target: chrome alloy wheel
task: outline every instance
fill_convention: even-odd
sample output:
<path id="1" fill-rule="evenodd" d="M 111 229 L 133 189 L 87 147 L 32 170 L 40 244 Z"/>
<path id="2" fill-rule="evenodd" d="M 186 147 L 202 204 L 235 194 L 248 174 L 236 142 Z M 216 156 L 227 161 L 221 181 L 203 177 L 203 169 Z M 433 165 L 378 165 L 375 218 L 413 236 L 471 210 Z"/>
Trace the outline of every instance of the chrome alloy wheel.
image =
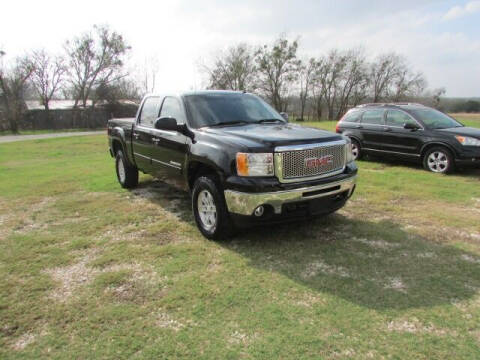
<path id="1" fill-rule="evenodd" d="M 427 162 L 428 168 L 432 171 L 437 173 L 441 173 L 445 172 L 448 168 L 449 162 L 447 155 L 441 151 L 433 151 L 428 157 Z"/>
<path id="2" fill-rule="evenodd" d="M 205 230 L 209 231 L 215 227 L 217 222 L 217 211 L 215 203 L 212 194 L 207 190 L 202 190 L 199 194 L 197 200 L 197 207 L 199 216 L 202 224 Z"/>
<path id="3" fill-rule="evenodd" d="M 122 159 L 121 158 L 117 160 L 117 169 L 120 182 L 123 183 L 125 182 L 126 176 L 125 167 Z"/>
<path id="4" fill-rule="evenodd" d="M 352 142 L 351 146 L 351 150 L 354 160 L 357 160 L 359 153 L 359 148 L 355 142 Z"/>

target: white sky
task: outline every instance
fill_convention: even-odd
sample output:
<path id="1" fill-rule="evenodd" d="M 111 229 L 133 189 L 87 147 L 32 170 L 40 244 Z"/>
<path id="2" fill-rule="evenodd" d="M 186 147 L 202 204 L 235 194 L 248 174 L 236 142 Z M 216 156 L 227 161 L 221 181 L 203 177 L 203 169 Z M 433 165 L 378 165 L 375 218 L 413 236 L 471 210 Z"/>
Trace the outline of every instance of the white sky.
<path id="1" fill-rule="evenodd" d="M 324 1 L 316 0 L 278 1 L 228 0 L 176 1 L 67 1 L 16 1 L 3 2 L 0 26 L 0 44 L 10 57 L 38 48 L 45 48 L 51 51 L 60 51 L 65 40 L 91 28 L 95 24 L 109 24 L 111 28 L 123 34 L 132 48 L 129 64 L 143 64 L 145 57 L 156 55 L 158 59 L 157 91 L 180 90 L 202 87 L 202 75 L 198 69 L 198 63 L 208 59 L 215 51 L 241 41 L 256 45 L 272 42 L 281 32 L 292 38 L 300 37 L 301 55 L 318 55 L 334 48 L 363 47 L 367 53 L 374 55 L 384 51 L 395 51 L 406 56 L 415 69 L 423 71 L 431 88 L 446 86 L 448 96 L 480 96 L 480 1 L 374 0 L 367 2 L 350 0 Z"/>

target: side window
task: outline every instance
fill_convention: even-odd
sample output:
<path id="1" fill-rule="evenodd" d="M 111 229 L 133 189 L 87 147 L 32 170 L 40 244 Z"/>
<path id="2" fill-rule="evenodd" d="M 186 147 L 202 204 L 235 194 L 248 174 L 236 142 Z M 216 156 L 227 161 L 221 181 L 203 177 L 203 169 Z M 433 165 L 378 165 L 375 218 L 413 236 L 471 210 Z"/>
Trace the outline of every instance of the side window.
<path id="1" fill-rule="evenodd" d="M 383 118 L 384 110 L 380 109 L 376 110 L 368 110 L 363 113 L 362 119 L 362 123 L 368 124 L 383 125 Z"/>
<path id="2" fill-rule="evenodd" d="M 389 110 L 387 111 L 386 120 L 386 125 L 399 127 L 403 127 L 405 123 L 409 123 L 414 122 L 411 118 L 411 117 L 401 111 L 395 110 Z"/>
<path id="3" fill-rule="evenodd" d="M 359 122 L 361 117 L 362 113 L 361 111 L 353 111 L 348 113 L 347 113 L 344 119 L 342 120 L 345 122 Z"/>
<path id="4" fill-rule="evenodd" d="M 156 97 L 150 97 L 145 100 L 142 108 L 139 121 L 140 125 L 148 127 L 153 127 L 153 125 L 158 116 L 160 102 L 160 98 Z"/>
<path id="5" fill-rule="evenodd" d="M 160 117 L 172 117 L 176 119 L 178 123 L 185 123 L 185 117 L 184 112 L 178 99 L 173 97 L 166 97 L 163 103 L 161 111 Z"/>

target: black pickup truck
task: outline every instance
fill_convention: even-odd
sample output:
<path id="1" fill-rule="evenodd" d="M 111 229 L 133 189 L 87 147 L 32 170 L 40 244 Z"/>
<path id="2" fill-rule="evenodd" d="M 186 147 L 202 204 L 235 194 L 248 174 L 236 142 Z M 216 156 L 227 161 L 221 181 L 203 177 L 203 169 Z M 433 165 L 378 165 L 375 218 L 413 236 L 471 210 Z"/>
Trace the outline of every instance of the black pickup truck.
<path id="1" fill-rule="evenodd" d="M 138 183 L 138 171 L 150 174 L 168 183 L 183 188 L 191 193 L 193 213 L 198 227 L 204 236 L 211 239 L 221 239 L 229 236 L 236 227 L 328 214 L 341 208 L 355 191 L 357 168 L 353 160 L 350 140 L 342 135 L 313 128 L 304 127 L 288 123 L 286 114 L 280 114 L 258 97 L 250 93 L 227 91 L 201 91 L 166 95 L 149 95 L 144 98 L 139 108 L 136 118 L 108 120 L 108 130 L 110 153 L 116 160 L 116 171 L 119 183 L 125 188 L 134 188 Z"/>

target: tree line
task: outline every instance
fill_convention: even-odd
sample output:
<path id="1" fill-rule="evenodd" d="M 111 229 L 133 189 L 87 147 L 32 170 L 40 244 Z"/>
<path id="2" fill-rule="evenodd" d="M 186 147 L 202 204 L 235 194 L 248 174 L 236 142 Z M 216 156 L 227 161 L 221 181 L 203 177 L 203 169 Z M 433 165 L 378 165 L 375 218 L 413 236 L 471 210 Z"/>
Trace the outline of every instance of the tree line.
<path id="1" fill-rule="evenodd" d="M 298 115 L 302 120 L 307 113 L 316 118 L 338 119 L 351 107 L 363 102 L 404 101 L 424 96 L 427 82 L 423 74 L 412 70 L 407 60 L 401 55 L 394 53 L 381 54 L 370 60 L 362 49 L 332 50 L 322 56 L 306 58 L 299 55 L 299 42 L 281 36 L 271 44 L 256 46 L 240 43 L 216 54 L 207 65 L 201 66 L 206 75 L 209 89 L 245 90 L 258 93 L 279 111 L 287 111 L 293 108 L 298 109 Z M 52 99 L 74 99 L 73 109 L 93 107 L 101 101 L 113 103 L 119 99 L 138 99 L 142 94 L 154 91 L 158 62 L 156 58 L 147 59 L 133 75 L 126 70 L 125 63 L 131 48 L 122 35 L 106 26 L 95 26 L 90 30 L 64 42 L 62 52 L 53 54 L 44 49 L 34 50 L 9 62 L 5 61 L 5 51 L 0 48 L 0 104 L 11 131 L 18 132 L 19 124 L 26 109 L 25 98 L 38 98 L 48 113 Z M 438 89 L 427 93 L 434 105 L 438 105 L 445 89 Z"/>
<path id="2" fill-rule="evenodd" d="M 200 65 L 208 79 L 208 88 L 248 91 L 257 92 L 279 111 L 287 111 L 294 102 L 298 103 L 299 118 L 303 119 L 308 109 L 317 118 L 339 119 L 349 108 L 364 102 L 391 102 L 408 101 L 426 94 L 427 82 L 423 74 L 412 69 L 405 57 L 393 52 L 381 54 L 370 60 L 362 49 L 354 49 L 344 50 L 334 49 L 323 55 L 317 57 L 305 58 L 299 56 L 299 44 L 297 40 L 291 41 L 281 35 L 273 44 L 256 47 L 245 43 L 237 44 L 217 53 L 208 64 Z M 445 93 L 445 89 L 437 89 L 428 93 L 434 103 L 440 101 L 440 96 Z"/>

